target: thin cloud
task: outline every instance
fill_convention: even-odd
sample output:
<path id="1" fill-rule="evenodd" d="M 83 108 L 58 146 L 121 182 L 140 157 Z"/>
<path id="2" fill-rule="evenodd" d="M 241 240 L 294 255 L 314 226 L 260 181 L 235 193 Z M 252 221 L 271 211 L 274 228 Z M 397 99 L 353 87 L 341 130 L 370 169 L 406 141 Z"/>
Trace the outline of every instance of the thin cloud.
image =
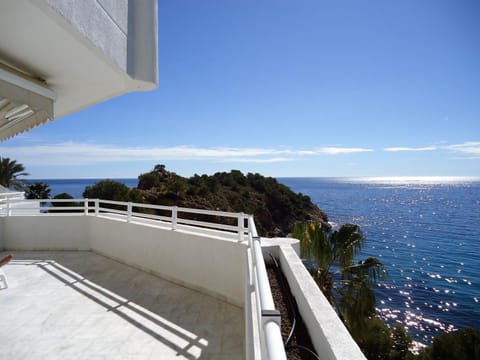
<path id="1" fill-rule="evenodd" d="M 291 161 L 298 157 L 326 155 L 350 154 L 373 151 L 373 149 L 341 147 L 325 147 L 313 149 L 296 149 L 246 148 L 227 147 L 209 148 L 190 146 L 153 147 L 128 147 L 72 142 L 64 142 L 64 143 L 9 147 L 0 147 L 0 153 L 4 156 L 10 157 L 30 166 L 35 165 L 39 166 L 50 165 L 60 166 L 65 165 L 83 165 L 114 162 L 149 161 L 182 160 L 201 160 L 227 162 L 269 163 Z"/>
<path id="2" fill-rule="evenodd" d="M 394 147 L 384 148 L 384 151 L 391 152 L 415 152 L 430 151 L 434 151 L 438 149 L 436 146 L 429 146 L 425 147 Z"/>
<path id="3" fill-rule="evenodd" d="M 316 154 L 326 154 L 330 155 L 347 154 L 359 153 L 368 152 L 372 152 L 373 150 L 374 149 L 364 148 L 356 148 L 336 147 L 323 147 L 316 150 L 315 151 Z"/>
<path id="4" fill-rule="evenodd" d="M 465 142 L 461 144 L 457 144 L 437 146 L 413 147 L 390 147 L 382 149 L 388 152 L 411 152 L 434 151 L 444 151 L 446 150 L 457 154 L 458 156 L 451 159 L 480 159 L 480 142 L 474 141 L 469 142 Z"/>
<path id="5" fill-rule="evenodd" d="M 258 158 L 242 158 L 226 159 L 220 161 L 222 162 L 226 162 L 247 163 L 271 163 L 286 162 L 294 160 L 291 158 L 281 157 L 277 157 L 275 158 L 268 158 L 264 159 Z"/>
<path id="6" fill-rule="evenodd" d="M 470 158 L 480 158 L 480 142 L 466 142 L 462 144 L 457 144 L 446 146 L 445 149 L 458 153 L 464 154 L 466 155 L 470 155 Z"/>

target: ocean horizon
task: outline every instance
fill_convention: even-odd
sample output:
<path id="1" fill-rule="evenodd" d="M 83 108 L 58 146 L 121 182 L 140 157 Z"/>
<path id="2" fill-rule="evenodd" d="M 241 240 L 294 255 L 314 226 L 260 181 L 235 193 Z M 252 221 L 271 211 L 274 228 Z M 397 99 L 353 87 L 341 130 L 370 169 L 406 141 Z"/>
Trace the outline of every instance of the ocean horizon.
<path id="1" fill-rule="evenodd" d="M 406 185 L 413 184 L 454 184 L 473 183 L 480 182 L 480 177 L 470 176 L 376 176 L 354 177 L 332 177 L 328 176 L 310 177 L 295 177 L 284 176 L 280 177 L 275 177 L 278 181 L 292 179 L 314 179 L 334 181 L 349 183 L 394 184 L 402 184 Z M 52 191 L 52 197 L 67 190 L 74 191 L 71 195 L 76 198 L 80 197 L 84 190 L 83 186 L 90 186 L 102 180 L 108 179 L 117 181 L 122 183 L 129 187 L 136 187 L 138 184 L 138 178 L 123 177 L 119 178 L 109 177 L 105 178 L 93 177 L 86 177 L 84 178 L 52 178 L 24 179 L 28 183 L 42 182 L 49 185 Z"/>
<path id="2" fill-rule="evenodd" d="M 276 179 L 296 191 L 309 196 L 328 216 L 330 221 L 336 224 L 354 223 L 360 226 L 367 240 L 360 258 L 374 256 L 381 260 L 389 273 L 389 279 L 378 283 L 375 289 L 378 315 L 391 326 L 399 324 L 405 327 L 416 342 L 428 345 L 436 334 L 469 327 L 477 327 L 480 322 L 480 283 L 478 273 L 480 263 L 480 177 L 441 177 L 282 177 Z M 29 180 L 47 183 L 52 190 L 52 196 L 65 191 L 76 198 L 81 198 L 85 188 L 103 179 L 89 178 L 85 179 L 47 179 Z M 113 179 L 131 187 L 137 187 L 138 178 Z"/>

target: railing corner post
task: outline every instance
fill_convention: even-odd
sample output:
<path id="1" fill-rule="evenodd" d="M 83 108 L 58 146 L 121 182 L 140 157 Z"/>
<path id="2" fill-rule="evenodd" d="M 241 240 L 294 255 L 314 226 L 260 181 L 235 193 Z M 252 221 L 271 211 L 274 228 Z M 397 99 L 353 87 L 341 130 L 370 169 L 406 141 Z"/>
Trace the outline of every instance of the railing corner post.
<path id="1" fill-rule="evenodd" d="M 245 224 L 245 214 L 242 212 L 241 211 L 238 215 L 238 230 L 239 242 L 241 242 L 244 240 Z"/>
<path id="2" fill-rule="evenodd" d="M 99 214 L 99 210 L 100 208 L 99 203 L 99 199 L 95 199 L 95 216 L 98 216 Z"/>

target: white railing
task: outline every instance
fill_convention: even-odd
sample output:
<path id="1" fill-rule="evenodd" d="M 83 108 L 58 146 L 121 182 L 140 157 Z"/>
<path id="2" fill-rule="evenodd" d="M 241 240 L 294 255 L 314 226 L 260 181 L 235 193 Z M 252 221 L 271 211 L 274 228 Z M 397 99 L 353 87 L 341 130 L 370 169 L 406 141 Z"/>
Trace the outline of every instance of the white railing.
<path id="1" fill-rule="evenodd" d="M 58 216 L 62 215 L 69 216 L 75 215 L 86 216 L 108 217 L 116 220 L 146 224 L 154 224 L 166 226 L 172 230 L 187 229 L 198 229 L 219 231 L 237 236 L 239 242 L 247 240 L 249 253 L 251 257 L 247 270 L 247 288 L 245 298 L 246 311 L 256 309 L 252 323 L 247 326 L 247 339 L 251 333 L 259 334 L 261 358 L 271 360 L 285 360 L 286 356 L 280 328 L 280 313 L 275 309 L 260 242 L 253 216 L 242 213 L 236 213 L 146 204 L 94 199 L 46 199 L 26 200 L 15 198 L 5 198 L 0 204 L 0 216 Z M 255 304 L 251 304 L 250 293 L 250 288 L 254 293 Z M 198 216 L 205 218 L 211 218 L 211 221 L 198 220 Z M 15 206 L 21 204 L 21 208 Z"/>
<path id="2" fill-rule="evenodd" d="M 238 234 L 238 241 L 244 241 L 247 230 L 245 226 L 246 215 L 242 213 L 236 213 L 177 207 L 147 204 L 94 199 L 48 199 L 22 200 L 15 198 L 8 198 L 0 203 L 0 215 L 6 216 L 17 215 L 69 215 L 81 213 L 94 216 L 110 216 L 127 222 L 131 221 L 157 223 L 170 226 L 172 230 L 177 230 L 180 226 L 208 229 Z M 197 219 L 202 216 L 206 221 Z"/>
<path id="3" fill-rule="evenodd" d="M 247 279 L 252 279 L 255 293 L 257 316 L 256 315 L 257 324 L 255 324 L 259 330 L 262 359 L 287 360 L 281 333 L 281 324 L 280 313 L 275 307 L 266 269 L 260 242 L 260 238 L 257 233 L 254 221 L 253 216 L 248 216 L 248 243 L 251 250 L 252 257 L 252 261 L 250 269 L 251 273 L 247 275 Z"/>
<path id="4" fill-rule="evenodd" d="M 4 202 L 7 200 L 21 200 L 25 199 L 25 193 L 23 192 L 7 192 L 5 193 L 0 193 L 0 203 Z"/>

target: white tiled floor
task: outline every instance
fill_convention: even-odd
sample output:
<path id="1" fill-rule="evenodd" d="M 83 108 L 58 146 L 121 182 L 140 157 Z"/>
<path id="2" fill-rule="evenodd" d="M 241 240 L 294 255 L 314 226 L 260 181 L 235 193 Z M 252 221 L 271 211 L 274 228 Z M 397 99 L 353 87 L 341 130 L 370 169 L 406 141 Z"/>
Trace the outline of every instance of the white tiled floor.
<path id="1" fill-rule="evenodd" d="M 243 359 L 244 348 L 243 310 L 201 293 L 180 286 L 90 252 L 13 252 L 14 260 L 3 268 L 9 279 L 9 289 L 0 290 L 0 358 L 11 359 L 197 359 Z M 7 254 L 0 252 L 0 258 Z"/>

